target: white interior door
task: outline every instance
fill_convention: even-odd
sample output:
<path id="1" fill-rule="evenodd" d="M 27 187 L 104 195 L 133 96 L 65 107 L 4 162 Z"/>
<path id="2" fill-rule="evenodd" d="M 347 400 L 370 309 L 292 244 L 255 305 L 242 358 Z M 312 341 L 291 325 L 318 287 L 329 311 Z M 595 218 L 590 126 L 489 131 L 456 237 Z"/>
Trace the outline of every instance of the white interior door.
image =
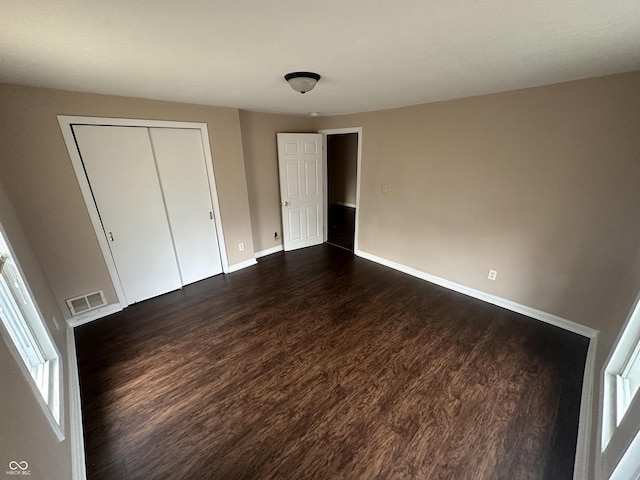
<path id="1" fill-rule="evenodd" d="M 323 240 L 323 196 L 322 187 L 323 183 L 322 140 L 322 134 L 301 134 L 277 133 L 280 184 L 283 230 L 283 242 L 285 251 L 321 244 Z"/>
<path id="2" fill-rule="evenodd" d="M 73 130 L 101 220 L 124 292 L 128 304 L 136 302 L 180 288 L 181 282 L 150 141 L 148 129 L 141 127 L 129 127 L 74 125 Z"/>
<path id="3" fill-rule="evenodd" d="M 221 273 L 222 265 L 205 162 L 203 146 L 200 130 L 168 128 L 150 128 L 149 130 L 161 185 L 183 285 L 188 284 Z"/>

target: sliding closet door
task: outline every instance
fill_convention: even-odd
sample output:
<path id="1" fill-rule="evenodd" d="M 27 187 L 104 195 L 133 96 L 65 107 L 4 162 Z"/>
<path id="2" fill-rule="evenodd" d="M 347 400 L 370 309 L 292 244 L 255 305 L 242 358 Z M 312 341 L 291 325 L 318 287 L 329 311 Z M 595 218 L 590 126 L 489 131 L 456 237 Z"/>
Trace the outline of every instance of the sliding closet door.
<path id="1" fill-rule="evenodd" d="M 184 285 L 221 273 L 222 266 L 215 223 L 200 129 L 150 128 L 150 135 L 163 194 L 172 234 L 179 267 Z"/>
<path id="2" fill-rule="evenodd" d="M 128 304 L 136 302 L 180 288 L 181 281 L 155 165 L 148 129 L 140 127 L 126 127 L 75 125 L 73 130 L 116 267 Z"/>

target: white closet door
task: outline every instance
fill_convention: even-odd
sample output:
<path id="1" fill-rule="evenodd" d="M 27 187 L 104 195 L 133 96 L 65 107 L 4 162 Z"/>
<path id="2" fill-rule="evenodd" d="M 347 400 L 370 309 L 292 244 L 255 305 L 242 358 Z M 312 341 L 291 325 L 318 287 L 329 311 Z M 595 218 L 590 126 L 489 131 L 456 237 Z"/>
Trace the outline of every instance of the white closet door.
<path id="1" fill-rule="evenodd" d="M 150 134 L 177 257 L 182 279 L 184 285 L 221 273 L 222 265 L 215 223 L 201 135 L 200 130 L 188 129 L 150 128 Z"/>
<path id="2" fill-rule="evenodd" d="M 76 140 L 127 301 L 130 304 L 180 288 L 181 282 L 150 141 L 148 128 L 76 125 L 73 129 Z"/>

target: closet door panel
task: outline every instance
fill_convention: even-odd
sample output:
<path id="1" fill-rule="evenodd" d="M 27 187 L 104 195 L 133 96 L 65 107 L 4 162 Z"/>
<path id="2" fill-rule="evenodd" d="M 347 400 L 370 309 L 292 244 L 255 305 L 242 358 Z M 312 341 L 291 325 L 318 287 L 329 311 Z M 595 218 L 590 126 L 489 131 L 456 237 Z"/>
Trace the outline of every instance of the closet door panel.
<path id="1" fill-rule="evenodd" d="M 185 285 L 223 272 L 215 223 L 212 217 L 213 211 L 203 149 L 203 145 L 200 131 L 194 129 L 150 128 L 150 134 L 157 167 L 183 283 Z"/>
<path id="2" fill-rule="evenodd" d="M 127 127 L 76 125 L 73 130 L 106 236 L 128 304 L 156 296 L 181 287 L 181 282 L 150 141 L 148 129 L 141 127 Z"/>

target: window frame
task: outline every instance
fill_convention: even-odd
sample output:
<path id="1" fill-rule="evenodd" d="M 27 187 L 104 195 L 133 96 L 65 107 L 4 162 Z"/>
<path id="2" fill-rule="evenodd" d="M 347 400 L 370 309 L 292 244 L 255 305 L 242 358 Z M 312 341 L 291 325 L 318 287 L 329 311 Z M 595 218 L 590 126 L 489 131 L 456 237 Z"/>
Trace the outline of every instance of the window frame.
<path id="1" fill-rule="evenodd" d="M 59 441 L 64 441 L 62 383 L 62 363 L 60 354 L 45 322 L 42 314 L 6 232 L 0 223 L 0 245 L 6 244 L 8 256 L 4 259 L 4 271 L 0 271 L 0 287 L 3 291 L 0 295 L 4 296 L 3 303 L 18 312 L 20 323 L 10 327 L 6 326 L 13 320 L 0 320 L 0 334 L 28 383 Z M 16 334 L 20 335 L 22 342 L 26 342 L 33 351 L 29 352 L 23 351 L 16 339 Z M 29 358 L 36 359 L 38 363 L 29 367 Z M 19 305 L 18 296 L 24 300 L 24 305 Z M 17 283 L 11 285 L 9 274 Z"/>
<path id="2" fill-rule="evenodd" d="M 622 422 L 634 399 L 638 397 L 640 390 L 636 391 L 632 397 L 626 377 L 632 364 L 640 353 L 640 294 L 636 299 L 618 339 L 605 365 L 603 379 L 604 390 L 603 395 L 603 416 L 601 442 L 600 448 L 603 453 L 609 444 L 617 429 Z"/>
<path id="3" fill-rule="evenodd" d="M 631 403 L 640 390 L 640 383 L 636 381 L 634 386 L 629 378 L 632 371 L 637 375 L 640 371 L 640 337 L 636 339 L 636 345 L 626 361 L 624 363 L 622 370 L 617 377 L 617 382 L 618 394 L 621 398 L 621 405 L 622 411 L 617 412 L 618 416 L 617 421 L 619 425 L 623 418 Z"/>

